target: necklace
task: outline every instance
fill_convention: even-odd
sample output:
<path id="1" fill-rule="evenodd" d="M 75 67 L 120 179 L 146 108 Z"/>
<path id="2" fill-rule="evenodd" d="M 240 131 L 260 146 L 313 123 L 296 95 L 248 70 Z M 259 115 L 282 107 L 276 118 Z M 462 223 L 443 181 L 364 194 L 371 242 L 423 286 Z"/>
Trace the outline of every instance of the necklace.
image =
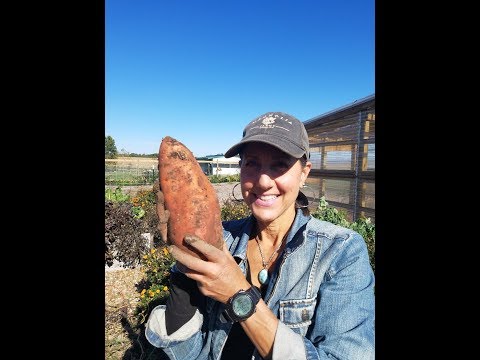
<path id="1" fill-rule="evenodd" d="M 266 263 L 265 260 L 259 241 L 258 236 L 258 234 L 255 238 L 256 241 L 259 249 L 262 260 L 262 264 L 263 268 L 258 274 L 258 279 L 261 285 L 263 285 L 268 284 L 269 280 L 269 276 L 267 268 L 274 256 L 279 250 L 287 236 L 288 232 L 284 235 L 284 236 L 278 247 L 275 250 L 270 257 Z"/>

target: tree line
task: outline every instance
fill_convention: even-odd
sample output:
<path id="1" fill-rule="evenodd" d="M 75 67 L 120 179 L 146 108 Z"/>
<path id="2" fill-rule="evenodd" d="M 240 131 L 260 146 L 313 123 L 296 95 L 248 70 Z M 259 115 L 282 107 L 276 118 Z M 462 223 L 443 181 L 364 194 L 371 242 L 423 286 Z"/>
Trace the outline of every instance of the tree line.
<path id="1" fill-rule="evenodd" d="M 105 136 L 105 159 L 116 159 L 120 155 L 123 157 L 138 157 L 153 158 L 157 158 L 158 154 L 156 153 L 148 154 L 144 154 L 130 153 L 123 149 L 122 149 L 120 153 L 118 151 L 114 140 L 113 137 L 108 135 L 109 136 Z"/>

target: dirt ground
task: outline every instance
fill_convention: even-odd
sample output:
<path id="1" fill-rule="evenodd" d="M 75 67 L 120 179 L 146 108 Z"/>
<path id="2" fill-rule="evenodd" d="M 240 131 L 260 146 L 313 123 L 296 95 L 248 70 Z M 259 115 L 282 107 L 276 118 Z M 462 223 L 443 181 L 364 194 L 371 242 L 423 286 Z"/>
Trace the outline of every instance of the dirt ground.
<path id="1" fill-rule="evenodd" d="M 135 285 L 143 278 L 143 274 L 140 269 L 126 269 L 120 268 L 115 271 L 105 271 L 105 359 L 123 359 L 126 351 L 131 348 L 134 341 L 129 335 L 132 331 L 128 331 L 124 325 L 126 319 L 133 323 L 134 319 L 134 312 L 139 299 L 139 295 L 136 289 Z"/>

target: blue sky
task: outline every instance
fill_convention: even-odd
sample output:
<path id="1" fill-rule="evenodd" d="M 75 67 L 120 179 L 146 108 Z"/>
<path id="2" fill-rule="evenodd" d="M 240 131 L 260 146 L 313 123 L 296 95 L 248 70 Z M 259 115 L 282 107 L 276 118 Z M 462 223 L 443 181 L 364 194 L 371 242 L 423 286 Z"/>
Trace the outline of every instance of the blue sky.
<path id="1" fill-rule="evenodd" d="M 222 153 L 241 138 L 243 129 L 250 120 L 268 111 L 284 111 L 305 121 L 375 93 L 375 4 L 373 0 L 158 0 L 105 0 L 105 134 L 113 137 L 118 151 L 142 154 L 157 153 L 162 137 L 171 136 L 182 142 L 197 156 Z"/>

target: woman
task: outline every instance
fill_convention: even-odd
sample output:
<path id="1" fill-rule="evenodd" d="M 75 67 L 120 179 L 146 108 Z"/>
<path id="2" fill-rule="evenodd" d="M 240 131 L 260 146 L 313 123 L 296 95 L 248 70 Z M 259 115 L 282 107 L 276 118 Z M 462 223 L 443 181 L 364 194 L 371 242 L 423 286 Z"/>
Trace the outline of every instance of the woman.
<path id="1" fill-rule="evenodd" d="M 194 236 L 187 236 L 185 240 L 190 246 L 204 254 L 207 260 L 198 259 L 173 245 L 169 248 L 176 261 L 171 274 L 171 294 L 165 305 L 157 306 L 150 315 L 145 331 L 146 337 L 151 344 L 160 348 L 172 359 L 363 359 L 374 359 L 374 277 L 364 239 L 356 232 L 315 218 L 309 215 L 304 202 L 305 197 L 300 191 L 311 169 L 308 136 L 302 122 L 287 113 L 269 112 L 251 121 L 245 128 L 242 140 L 227 151 L 224 157 L 240 156 L 240 179 L 242 195 L 253 215 L 243 219 L 223 222 L 225 244 L 222 251 Z"/>

